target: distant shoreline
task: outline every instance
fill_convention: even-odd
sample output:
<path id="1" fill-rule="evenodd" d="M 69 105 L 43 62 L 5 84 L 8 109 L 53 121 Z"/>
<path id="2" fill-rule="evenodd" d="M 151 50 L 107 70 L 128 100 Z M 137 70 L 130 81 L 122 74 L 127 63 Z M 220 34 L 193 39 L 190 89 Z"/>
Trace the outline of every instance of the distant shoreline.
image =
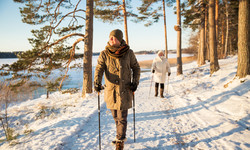
<path id="1" fill-rule="evenodd" d="M 139 61 L 140 67 L 146 69 L 150 69 L 152 65 L 153 60 L 145 60 L 143 61 Z M 192 56 L 188 57 L 182 57 L 182 63 L 184 64 L 192 62 L 196 60 L 198 58 L 195 56 Z M 173 67 L 177 65 L 177 59 L 175 58 L 169 58 L 168 60 L 169 62 L 171 67 Z"/>

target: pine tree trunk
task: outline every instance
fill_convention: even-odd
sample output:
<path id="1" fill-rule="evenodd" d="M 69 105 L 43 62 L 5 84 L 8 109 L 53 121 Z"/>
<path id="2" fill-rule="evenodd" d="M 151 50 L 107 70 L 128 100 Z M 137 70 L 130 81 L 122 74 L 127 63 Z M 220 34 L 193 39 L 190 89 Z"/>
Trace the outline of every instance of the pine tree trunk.
<path id="1" fill-rule="evenodd" d="M 83 70 L 83 78 L 84 76 L 83 85 L 82 96 L 85 97 L 86 93 L 92 93 L 92 54 L 93 36 L 93 0 L 87 0 L 86 3 L 86 19 L 85 34 L 84 43 L 84 47 Z"/>
<path id="2" fill-rule="evenodd" d="M 127 18 L 126 7 L 125 0 L 123 0 L 123 7 L 124 21 L 125 35 L 126 43 L 129 44 L 128 37 L 128 33 L 127 22 Z"/>
<path id="3" fill-rule="evenodd" d="M 204 4 L 204 0 L 201 0 L 202 6 L 203 6 L 201 12 L 202 10 L 201 15 L 202 15 L 201 18 L 200 34 L 200 41 L 199 60 L 198 58 L 199 62 L 198 65 L 200 66 L 205 64 L 205 16 L 204 12 L 205 12 Z"/>
<path id="4" fill-rule="evenodd" d="M 208 34 L 208 9 L 206 5 L 205 14 L 205 50 L 206 60 L 210 61 L 210 53 L 209 49 Z"/>
<path id="5" fill-rule="evenodd" d="M 249 36 L 250 32 L 250 26 L 249 28 L 250 24 L 249 26 L 250 16 L 250 11 L 248 10 L 248 39 L 249 37 L 248 42 L 248 53 L 249 51 L 248 55 L 249 53 L 248 58 L 249 62 L 248 60 L 248 67 L 249 65 L 248 70 L 248 76 L 250 73 L 250 36 L 249 38 L 250 34 Z M 250 3 L 248 1 L 248 8 L 250 7 Z"/>
<path id="6" fill-rule="evenodd" d="M 222 23 L 221 30 L 222 34 L 221 32 L 221 41 L 222 49 L 221 47 L 222 51 L 221 49 L 221 54 L 220 54 L 222 58 L 224 58 L 224 54 L 223 53 L 225 49 L 225 27 L 224 29 L 225 25 L 225 21 L 226 20 L 222 19 Z"/>
<path id="7" fill-rule="evenodd" d="M 166 18 L 165 5 L 165 0 L 162 0 L 163 6 L 163 10 L 164 20 L 164 24 L 165 38 L 165 57 L 168 58 L 168 52 L 167 39 L 167 31 L 166 22 Z"/>
<path id="8" fill-rule="evenodd" d="M 250 34 L 249 30 L 250 26 L 249 21 L 249 15 L 250 15 L 249 11 L 250 3 L 249 5 L 249 0 L 240 0 L 239 2 L 239 6 L 238 31 L 238 61 L 237 76 L 239 76 L 241 78 L 245 77 L 250 74 L 249 67 L 250 69 L 250 59 Z"/>
<path id="9" fill-rule="evenodd" d="M 209 0 L 209 40 L 210 56 L 210 73 L 211 75 L 218 70 L 219 70 L 219 66 L 217 53 L 216 38 L 215 21 L 215 0 Z"/>
<path id="10" fill-rule="evenodd" d="M 180 28 L 180 30 L 177 31 L 177 75 L 179 75 L 183 74 L 182 67 L 182 62 L 181 49 L 181 20 L 180 5 L 180 0 L 178 0 L 176 1 L 177 9 L 177 24 Z"/>
<path id="11" fill-rule="evenodd" d="M 218 39 L 218 25 L 219 11 L 219 0 L 216 0 L 216 1 L 215 5 L 216 3 L 215 7 L 215 18 L 216 32 L 216 39 Z"/>
<path id="12" fill-rule="evenodd" d="M 228 14 L 229 16 L 228 12 L 229 14 L 228 9 L 228 4 L 227 0 L 224 0 L 224 1 L 226 8 L 226 30 L 225 45 L 224 57 L 225 59 L 227 57 L 228 47 L 229 31 L 229 19 Z"/>
<path id="13" fill-rule="evenodd" d="M 204 24 L 200 26 L 202 26 L 204 27 L 201 27 L 200 32 L 200 50 L 199 53 L 200 51 L 199 58 L 200 56 L 199 60 L 199 64 L 198 65 L 200 66 L 205 64 L 205 32 L 204 25 Z"/>
<path id="14" fill-rule="evenodd" d="M 218 24 L 219 14 L 219 0 L 216 0 L 215 5 L 215 17 L 216 31 L 216 37 L 217 45 L 218 57 L 219 59 L 222 58 L 224 57 L 221 55 L 221 51 L 222 51 L 219 47 L 218 41 L 219 39 L 219 28 Z"/>

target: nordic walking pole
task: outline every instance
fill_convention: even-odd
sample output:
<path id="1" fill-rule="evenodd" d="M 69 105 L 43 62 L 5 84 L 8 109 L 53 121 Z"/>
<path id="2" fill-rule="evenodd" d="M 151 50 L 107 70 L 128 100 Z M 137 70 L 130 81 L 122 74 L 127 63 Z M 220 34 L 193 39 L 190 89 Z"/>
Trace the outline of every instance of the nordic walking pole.
<path id="1" fill-rule="evenodd" d="M 101 133 L 100 120 L 100 92 L 98 92 L 98 113 L 99 127 L 99 150 L 101 150 Z"/>
<path id="2" fill-rule="evenodd" d="M 169 96 L 168 90 L 169 92 L 169 77 L 168 75 L 168 79 L 167 88 L 167 93 Z"/>
<path id="3" fill-rule="evenodd" d="M 134 143 L 135 141 L 135 96 L 133 91 L 133 115 L 134 129 Z"/>
<path id="4" fill-rule="evenodd" d="M 149 96 L 150 97 L 151 90 L 153 78 L 153 75 L 152 75 L 150 87 Z"/>

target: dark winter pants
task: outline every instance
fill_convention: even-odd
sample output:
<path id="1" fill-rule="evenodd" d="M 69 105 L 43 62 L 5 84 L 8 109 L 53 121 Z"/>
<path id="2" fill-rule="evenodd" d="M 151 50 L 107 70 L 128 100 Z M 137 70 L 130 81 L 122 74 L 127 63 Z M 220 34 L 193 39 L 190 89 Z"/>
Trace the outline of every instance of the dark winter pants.
<path id="1" fill-rule="evenodd" d="M 164 89 L 164 83 L 160 83 L 160 88 L 163 89 Z M 157 88 L 159 87 L 159 83 L 156 82 L 155 85 L 156 89 Z"/>
<path id="2" fill-rule="evenodd" d="M 164 87 L 164 83 L 160 83 L 160 96 L 163 97 Z M 156 82 L 155 85 L 155 96 L 158 96 L 158 91 L 159 83 Z"/>
<path id="3" fill-rule="evenodd" d="M 116 124 L 116 135 L 117 133 L 116 138 L 119 140 L 124 140 L 126 137 L 127 121 L 128 110 L 111 110 L 112 114 Z"/>

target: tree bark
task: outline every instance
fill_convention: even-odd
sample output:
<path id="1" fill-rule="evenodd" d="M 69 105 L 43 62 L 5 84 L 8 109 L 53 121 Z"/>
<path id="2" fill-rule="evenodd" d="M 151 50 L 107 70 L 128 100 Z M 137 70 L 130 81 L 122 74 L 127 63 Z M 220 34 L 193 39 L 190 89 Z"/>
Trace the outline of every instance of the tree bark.
<path id="1" fill-rule="evenodd" d="M 216 0 L 215 5 L 216 3 L 215 8 L 215 18 L 216 32 L 216 39 L 218 39 L 218 25 L 219 11 L 219 0 Z"/>
<path id="2" fill-rule="evenodd" d="M 127 23 L 127 19 L 126 6 L 125 0 L 123 0 L 123 7 L 124 21 L 125 35 L 126 43 L 129 44 L 128 37 L 128 32 Z"/>
<path id="3" fill-rule="evenodd" d="M 205 16 L 204 12 L 205 12 L 204 4 L 204 0 L 201 0 L 202 7 L 201 12 L 201 19 L 200 34 L 200 47 L 199 54 L 198 65 L 200 66 L 205 64 Z"/>
<path id="4" fill-rule="evenodd" d="M 180 5 L 180 0 L 178 0 L 176 1 L 177 9 L 177 25 L 179 26 L 180 30 L 177 31 L 177 75 L 179 75 L 183 74 L 182 67 L 182 63 L 181 48 L 181 20 Z"/>
<path id="5" fill-rule="evenodd" d="M 215 21 L 215 0 L 209 0 L 209 40 L 210 56 L 210 73 L 211 75 L 215 72 L 219 70 L 219 66 L 217 53 L 216 38 Z"/>
<path id="6" fill-rule="evenodd" d="M 205 50 L 206 60 L 210 61 L 210 53 L 209 49 L 208 36 L 208 8 L 206 5 L 205 12 Z"/>
<path id="7" fill-rule="evenodd" d="M 249 38 L 250 34 L 249 36 L 250 32 L 250 28 L 249 25 L 250 27 L 249 23 L 250 17 L 250 13 L 249 8 L 248 11 L 248 39 L 249 37 L 248 42 L 248 53 L 249 51 L 248 60 L 249 60 L 248 63 L 249 67 L 248 68 L 248 76 L 250 73 L 250 36 Z M 248 8 L 250 7 L 250 4 L 248 0 Z"/>
<path id="8" fill-rule="evenodd" d="M 165 5 L 165 0 L 162 0 L 163 6 L 163 10 L 164 20 L 164 24 L 165 38 L 165 57 L 168 58 L 168 52 L 167 39 L 167 32 L 166 19 Z"/>
<path id="9" fill-rule="evenodd" d="M 250 74 L 249 67 L 250 69 L 250 61 L 249 63 L 250 55 L 250 34 L 249 30 L 250 26 L 249 21 L 249 17 L 250 13 L 249 12 L 249 6 L 250 8 L 249 0 L 240 0 L 239 3 L 239 9 L 238 34 L 238 61 L 237 76 L 240 76 L 238 77 L 243 78 Z"/>
<path id="10" fill-rule="evenodd" d="M 224 53 L 223 53 L 225 49 L 225 21 L 223 18 L 221 28 L 221 42 L 222 48 L 220 49 L 222 49 L 220 54 L 223 59 L 224 57 Z"/>
<path id="11" fill-rule="evenodd" d="M 227 57 L 228 47 L 229 31 L 229 19 L 228 14 L 229 16 L 228 12 L 229 14 L 228 9 L 228 2 L 229 1 L 225 0 L 224 1 L 226 8 L 226 31 L 225 44 L 224 57 L 225 59 Z"/>
<path id="12" fill-rule="evenodd" d="M 219 16 L 219 0 L 216 0 L 215 5 L 215 17 L 216 31 L 216 41 L 218 42 L 219 40 L 219 24 L 218 26 L 219 20 L 218 22 Z M 221 51 L 222 51 L 224 50 L 220 48 L 218 43 L 217 44 L 218 58 L 218 59 L 223 58 L 223 55 L 221 55 Z"/>
<path id="13" fill-rule="evenodd" d="M 82 96 L 85 97 L 86 93 L 92 93 L 92 54 L 93 36 L 93 0 L 87 0 L 86 3 L 86 19 L 85 34 L 84 43 L 84 47 L 83 70 L 83 85 Z"/>
<path id="14" fill-rule="evenodd" d="M 47 89 L 47 97 L 46 97 L 48 100 L 49 96 L 49 91 Z"/>

